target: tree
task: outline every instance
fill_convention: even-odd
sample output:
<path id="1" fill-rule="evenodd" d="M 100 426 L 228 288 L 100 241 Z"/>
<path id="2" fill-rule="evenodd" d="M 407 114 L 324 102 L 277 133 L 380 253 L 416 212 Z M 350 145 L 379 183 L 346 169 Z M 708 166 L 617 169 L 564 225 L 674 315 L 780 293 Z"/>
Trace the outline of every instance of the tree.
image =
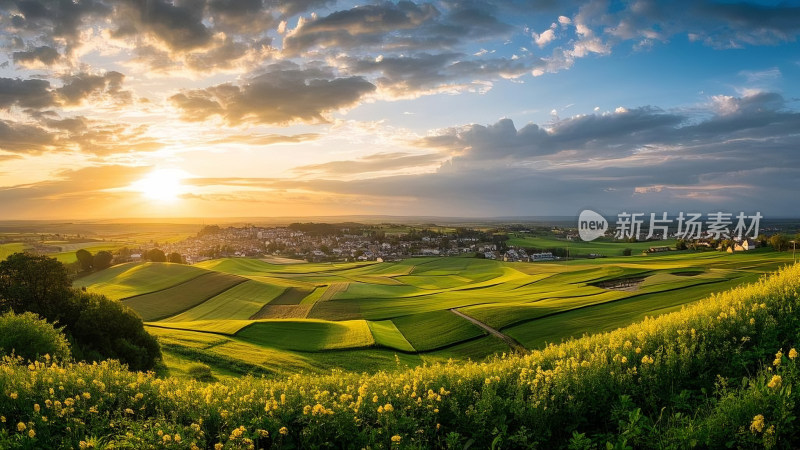
<path id="1" fill-rule="evenodd" d="M 167 261 L 165 253 L 159 249 L 155 248 L 150 250 L 145 253 L 145 258 L 150 261 L 155 262 L 165 262 Z"/>
<path id="2" fill-rule="evenodd" d="M 632 252 L 632 249 L 630 248 L 625 248 L 624 250 L 623 248 L 622 255 L 625 256 L 631 256 Z"/>
<path id="3" fill-rule="evenodd" d="M 51 323 L 58 322 L 73 345 L 73 355 L 79 360 L 96 360 L 108 358 L 115 358 L 128 365 L 133 370 L 147 370 L 153 368 L 157 359 L 161 356 L 157 341 L 145 331 L 141 318 L 132 310 L 121 303 L 96 294 L 91 294 L 71 288 L 71 283 L 63 264 L 53 258 L 22 253 L 15 253 L 0 263 L 0 309 L 11 309 L 18 314 L 29 312 L 38 314 Z"/>
<path id="4" fill-rule="evenodd" d="M 182 257 L 179 253 L 175 252 L 173 252 L 168 255 L 168 261 L 171 263 L 184 263 L 184 261 Z"/>
<path id="5" fill-rule="evenodd" d="M 58 316 L 60 311 L 66 309 L 65 304 L 71 289 L 71 281 L 63 264 L 54 258 L 41 255 L 34 255 L 26 253 L 15 253 L 0 263 L 0 309 L 4 310 L 11 309 L 18 313 L 29 311 L 36 313 L 48 318 Z"/>
<path id="6" fill-rule="evenodd" d="M 789 239 L 785 236 L 781 234 L 775 234 L 770 237 L 768 241 L 770 246 L 772 246 L 774 250 L 778 251 L 782 251 L 786 250 L 789 246 Z"/>
<path id="7" fill-rule="evenodd" d="M 100 251 L 94 256 L 93 265 L 94 270 L 98 271 L 110 267 L 113 259 L 113 255 L 107 251 Z"/>
<path id="8" fill-rule="evenodd" d="M 93 258 L 92 254 L 88 251 L 84 249 L 80 249 L 76 251 L 76 255 L 77 259 L 80 264 L 82 271 L 87 272 L 91 271 L 93 266 Z"/>

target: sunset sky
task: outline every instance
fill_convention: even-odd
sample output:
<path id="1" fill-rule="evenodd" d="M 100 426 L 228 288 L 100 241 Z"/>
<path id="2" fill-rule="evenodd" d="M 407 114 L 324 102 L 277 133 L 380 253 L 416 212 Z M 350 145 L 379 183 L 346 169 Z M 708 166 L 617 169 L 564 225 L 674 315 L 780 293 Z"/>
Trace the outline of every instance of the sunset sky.
<path id="1" fill-rule="evenodd" d="M 585 207 L 612 214 L 622 211 L 760 211 L 767 216 L 796 216 L 800 174 L 800 13 L 799 2 L 657 1 L 458 1 L 357 3 L 331 0 L 196 0 L 192 1 L 0 0 L 0 219 L 58 219 L 146 217 L 240 217 L 369 214 L 457 216 L 462 217 L 575 215 Z"/>

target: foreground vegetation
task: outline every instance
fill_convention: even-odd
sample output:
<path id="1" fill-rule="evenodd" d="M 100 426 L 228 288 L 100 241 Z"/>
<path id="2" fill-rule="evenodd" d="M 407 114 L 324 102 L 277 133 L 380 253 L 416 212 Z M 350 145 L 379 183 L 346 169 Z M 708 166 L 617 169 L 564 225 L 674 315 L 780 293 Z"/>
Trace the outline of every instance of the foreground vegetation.
<path id="1" fill-rule="evenodd" d="M 129 372 L 114 361 L 95 365 L 5 360 L 0 367 L 0 448 L 116 446 L 138 448 L 431 448 L 522 448 L 604 448 L 769 447 L 792 448 L 800 444 L 800 431 L 794 423 L 800 406 L 794 386 L 800 379 L 796 347 L 800 325 L 800 266 L 793 266 L 755 283 L 715 295 L 675 312 L 610 332 L 573 340 L 524 355 L 508 355 L 485 362 L 434 364 L 407 370 L 361 374 L 341 372 L 323 376 L 298 375 L 278 380 L 245 379 L 210 384 Z"/>

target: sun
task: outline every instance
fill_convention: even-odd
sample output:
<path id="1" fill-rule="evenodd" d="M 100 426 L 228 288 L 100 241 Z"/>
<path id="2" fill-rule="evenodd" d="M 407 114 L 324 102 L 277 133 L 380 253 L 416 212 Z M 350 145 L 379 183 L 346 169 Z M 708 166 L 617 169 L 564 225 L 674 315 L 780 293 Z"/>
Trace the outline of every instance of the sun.
<path id="1" fill-rule="evenodd" d="M 185 187 L 182 183 L 182 179 L 186 178 L 186 173 L 181 170 L 175 169 L 159 169 L 152 172 L 132 185 L 133 189 L 141 193 L 145 198 L 162 202 L 175 202 L 185 191 Z"/>

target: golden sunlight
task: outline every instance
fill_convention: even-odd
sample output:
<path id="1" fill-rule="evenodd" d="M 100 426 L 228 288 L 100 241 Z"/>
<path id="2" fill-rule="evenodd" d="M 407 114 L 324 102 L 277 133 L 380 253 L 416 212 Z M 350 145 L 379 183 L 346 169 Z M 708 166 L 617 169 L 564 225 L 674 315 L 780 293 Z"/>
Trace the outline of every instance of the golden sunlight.
<path id="1" fill-rule="evenodd" d="M 132 188 L 139 192 L 146 198 L 163 202 L 172 202 L 177 200 L 181 194 L 185 193 L 185 188 L 181 180 L 187 177 L 186 172 L 176 169 L 159 169 L 150 173 L 145 177 L 138 181 L 132 184 Z"/>

